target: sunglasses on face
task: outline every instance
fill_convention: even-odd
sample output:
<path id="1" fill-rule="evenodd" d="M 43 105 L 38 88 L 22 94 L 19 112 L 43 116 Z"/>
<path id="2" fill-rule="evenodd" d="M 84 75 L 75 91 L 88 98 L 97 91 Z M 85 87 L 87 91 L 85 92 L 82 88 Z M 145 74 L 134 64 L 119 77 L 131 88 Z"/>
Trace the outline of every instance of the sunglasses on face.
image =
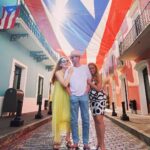
<path id="1" fill-rule="evenodd" d="M 68 63 L 70 61 L 68 60 L 62 60 L 61 63 Z"/>
<path id="2" fill-rule="evenodd" d="M 95 70 L 95 67 L 89 67 L 89 70 Z"/>
<path id="3" fill-rule="evenodd" d="M 81 56 L 76 55 L 69 57 L 72 59 L 76 57 L 80 57 Z"/>

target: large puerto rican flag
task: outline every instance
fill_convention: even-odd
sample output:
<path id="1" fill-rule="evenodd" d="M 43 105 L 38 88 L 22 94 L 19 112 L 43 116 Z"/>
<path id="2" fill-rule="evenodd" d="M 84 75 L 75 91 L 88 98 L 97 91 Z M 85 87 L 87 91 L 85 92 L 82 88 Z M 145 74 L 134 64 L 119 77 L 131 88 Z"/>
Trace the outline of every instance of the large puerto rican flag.
<path id="1" fill-rule="evenodd" d="M 3 29 L 9 29 L 14 27 L 16 20 L 17 16 L 18 17 L 20 9 L 20 6 L 3 6 L 2 15 L 2 17 L 0 19 L 0 30 Z"/>
<path id="2" fill-rule="evenodd" d="M 132 0 L 122 0 L 124 1 L 116 0 L 35 0 L 24 0 L 30 10 L 32 14 L 38 25 L 50 44 L 51 44 L 52 48 L 61 54 L 68 56 L 72 50 L 79 50 L 83 55 L 82 59 L 83 63 L 92 62 L 96 62 L 100 66 L 102 65 L 104 58 L 106 54 L 112 46 L 118 32 L 122 23 L 127 12 L 130 7 Z"/>

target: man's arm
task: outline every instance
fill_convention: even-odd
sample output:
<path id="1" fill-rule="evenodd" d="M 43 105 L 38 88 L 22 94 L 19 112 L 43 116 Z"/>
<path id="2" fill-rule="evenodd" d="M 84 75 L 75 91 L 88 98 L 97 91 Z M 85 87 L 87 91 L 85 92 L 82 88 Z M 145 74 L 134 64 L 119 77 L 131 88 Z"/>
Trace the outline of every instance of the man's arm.
<path id="1" fill-rule="evenodd" d="M 90 89 L 90 85 L 88 84 L 88 80 L 91 80 L 91 74 L 89 70 L 88 65 L 86 65 L 86 69 L 87 77 L 87 83 L 86 92 L 84 93 L 88 93 Z"/>
<path id="2" fill-rule="evenodd" d="M 85 94 L 89 94 L 88 93 L 90 89 L 90 85 L 89 87 L 88 83 L 86 89 Z"/>

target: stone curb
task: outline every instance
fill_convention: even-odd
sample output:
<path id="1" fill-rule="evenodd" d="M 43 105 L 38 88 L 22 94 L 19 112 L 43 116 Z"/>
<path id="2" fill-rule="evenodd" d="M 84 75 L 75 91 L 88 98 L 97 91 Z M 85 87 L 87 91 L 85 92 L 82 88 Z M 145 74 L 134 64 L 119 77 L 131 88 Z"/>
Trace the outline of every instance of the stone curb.
<path id="1" fill-rule="evenodd" d="M 149 135 L 148 135 L 144 133 L 139 130 L 136 130 L 133 126 L 125 124 L 123 121 L 116 119 L 116 118 L 109 115 L 105 114 L 105 118 L 106 117 L 119 126 L 124 129 L 138 138 L 143 141 L 148 145 L 150 146 L 150 139 Z"/>
<path id="2" fill-rule="evenodd" d="M 28 133 L 42 125 L 50 121 L 51 120 L 51 116 L 47 116 L 49 117 L 46 117 L 42 119 L 36 121 L 36 122 L 29 124 L 23 126 L 18 129 L 17 130 L 10 133 L 4 135 L 0 137 L 0 149 L 1 149 L 13 142 L 20 138 L 22 136 Z"/>

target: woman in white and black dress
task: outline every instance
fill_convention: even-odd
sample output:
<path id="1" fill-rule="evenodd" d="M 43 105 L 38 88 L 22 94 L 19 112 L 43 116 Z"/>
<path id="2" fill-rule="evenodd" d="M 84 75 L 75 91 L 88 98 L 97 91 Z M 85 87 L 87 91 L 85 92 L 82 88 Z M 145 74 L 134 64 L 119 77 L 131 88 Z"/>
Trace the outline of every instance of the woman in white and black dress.
<path id="1" fill-rule="evenodd" d="M 97 66 L 93 63 L 89 63 L 88 66 L 91 73 L 92 77 L 89 81 L 88 79 L 88 83 L 90 86 L 89 96 L 90 102 L 90 108 L 94 119 L 96 132 L 97 138 L 97 150 L 100 148 L 102 149 L 100 150 L 105 150 L 104 138 L 105 128 L 103 117 L 105 108 L 106 100 L 106 95 L 103 90 L 102 87 L 102 81 L 98 72 L 98 70 Z"/>

